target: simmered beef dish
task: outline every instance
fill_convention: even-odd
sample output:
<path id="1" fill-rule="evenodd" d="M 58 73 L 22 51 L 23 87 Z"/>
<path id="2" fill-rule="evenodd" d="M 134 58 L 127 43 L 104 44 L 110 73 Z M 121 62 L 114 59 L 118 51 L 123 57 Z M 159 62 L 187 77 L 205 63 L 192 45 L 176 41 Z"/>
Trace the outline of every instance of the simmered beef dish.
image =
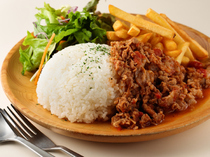
<path id="1" fill-rule="evenodd" d="M 143 44 L 137 41 L 138 40 L 134 38 L 126 41 L 116 41 L 111 43 L 111 61 L 116 72 L 119 87 L 120 95 L 115 101 L 117 113 L 112 117 L 111 122 L 114 127 L 120 128 L 137 129 L 146 127 L 152 125 L 157 125 L 163 121 L 166 113 L 186 110 L 189 106 L 197 103 L 196 99 L 204 97 L 203 96 L 202 88 L 210 88 L 210 70 L 199 62 L 195 61 L 191 62 L 187 67 L 180 65 L 174 58 L 167 56 L 159 49 L 151 49 L 151 45 L 148 43 Z"/>

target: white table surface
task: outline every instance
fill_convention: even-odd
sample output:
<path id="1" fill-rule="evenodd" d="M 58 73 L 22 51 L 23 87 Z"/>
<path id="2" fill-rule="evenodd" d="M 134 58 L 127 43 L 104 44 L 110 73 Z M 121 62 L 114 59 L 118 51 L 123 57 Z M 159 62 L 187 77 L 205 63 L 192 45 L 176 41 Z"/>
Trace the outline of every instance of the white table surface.
<path id="1" fill-rule="evenodd" d="M 57 144 L 64 145 L 87 157 L 130 157 L 128 156 L 137 157 L 210 157 L 210 120 L 207 121 L 198 126 L 184 132 L 168 137 L 156 140 L 136 143 L 118 144 L 101 143 L 85 141 L 63 136 L 53 132 L 36 124 L 35 124 L 40 130 L 46 134 Z M 98 10 L 102 12 L 108 12 L 108 5 L 112 4 L 128 12 L 134 13 L 145 14 L 147 9 L 150 8 L 160 13 L 165 13 L 173 20 L 191 27 L 209 36 L 210 36 L 210 0 L 152 0 L 101 0 L 98 6 Z M 33 31 L 33 27 L 32 23 L 35 19 L 34 15 L 38 12 L 34 7 L 43 7 L 44 3 L 44 0 L 1 0 L 0 4 L 0 66 L 1 66 L 6 55 L 15 44 L 26 35 L 27 30 Z M 33 157 L 38 156 L 20 144 L 12 142 L 10 143 L 0 144 L 0 157 L 15 157 L 19 156 L 24 157 Z M 79 6 L 80 11 L 88 1 L 84 0 L 57 0 L 53 1 L 49 0 L 45 0 L 45 2 L 50 3 L 53 7 L 58 8 L 63 5 L 68 4 L 72 6 Z M 0 85 L 0 108 L 4 108 L 10 104 Z M 67 156 L 60 152 L 53 152 L 53 155 L 60 157 Z"/>

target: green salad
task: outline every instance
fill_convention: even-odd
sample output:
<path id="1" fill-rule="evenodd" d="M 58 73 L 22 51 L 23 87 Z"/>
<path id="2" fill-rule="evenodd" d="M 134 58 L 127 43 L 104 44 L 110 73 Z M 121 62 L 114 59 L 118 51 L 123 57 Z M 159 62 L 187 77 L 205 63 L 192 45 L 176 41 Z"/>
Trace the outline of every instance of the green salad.
<path id="1" fill-rule="evenodd" d="M 27 35 L 22 45 L 28 47 L 24 49 L 20 47 L 19 51 L 20 55 L 19 59 L 23 66 L 22 73 L 24 75 L 26 71 L 32 71 L 36 70 L 39 66 L 45 49 L 47 45 L 52 34 L 56 34 L 48 49 L 45 58 L 45 63 L 51 58 L 53 54 L 64 48 L 68 46 L 77 44 L 90 42 L 97 43 L 107 43 L 106 31 L 113 30 L 112 25 L 115 21 L 113 17 L 109 14 L 102 14 L 96 11 L 97 5 L 100 0 L 91 0 L 83 9 L 82 11 L 77 11 L 78 7 L 64 6 L 58 9 L 53 9 L 50 5 L 45 3 L 43 8 L 36 8 L 39 12 L 35 16 L 37 21 L 33 22 L 34 28 L 34 32 L 27 32 Z"/>

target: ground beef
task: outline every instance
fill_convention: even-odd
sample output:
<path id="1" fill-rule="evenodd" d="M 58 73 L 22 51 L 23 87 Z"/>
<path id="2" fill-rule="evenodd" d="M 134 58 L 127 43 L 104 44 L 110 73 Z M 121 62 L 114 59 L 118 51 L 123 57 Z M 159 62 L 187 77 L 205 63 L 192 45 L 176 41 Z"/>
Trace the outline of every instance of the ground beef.
<path id="1" fill-rule="evenodd" d="M 156 125 L 162 122 L 165 117 L 165 113 L 186 110 L 189 106 L 197 103 L 196 98 L 203 98 L 202 88 L 210 88 L 210 78 L 209 80 L 210 69 L 201 66 L 197 67 L 198 63 L 196 62 L 192 63 L 190 67 L 186 68 L 180 65 L 174 58 L 167 56 L 159 49 L 151 49 L 151 45 L 148 43 L 143 44 L 134 38 L 126 41 L 112 42 L 111 45 L 111 61 L 116 72 L 118 80 L 120 95 L 115 101 L 117 113 L 112 117 L 111 122 L 114 127 L 120 128 L 137 129 L 146 127 L 152 125 Z"/>

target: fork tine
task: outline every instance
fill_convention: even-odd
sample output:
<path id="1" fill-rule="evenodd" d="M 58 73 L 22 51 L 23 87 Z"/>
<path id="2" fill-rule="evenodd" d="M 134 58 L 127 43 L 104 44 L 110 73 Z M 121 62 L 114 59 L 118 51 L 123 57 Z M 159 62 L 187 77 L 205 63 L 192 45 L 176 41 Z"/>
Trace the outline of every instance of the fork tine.
<path id="1" fill-rule="evenodd" d="M 3 117 L 7 124 L 11 129 L 11 133 L 10 131 L 9 134 L 13 133 L 12 137 L 9 137 L 7 138 L 13 141 L 16 141 L 20 143 L 30 149 L 38 155 L 40 156 L 47 157 L 52 157 L 54 156 L 50 154 L 38 147 L 26 140 L 20 132 L 16 127 L 13 121 L 15 120 L 11 119 L 11 116 L 5 111 L 7 110 L 4 110 L 0 109 L 0 113 Z"/>
<path id="2" fill-rule="evenodd" d="M 11 105 L 14 110 L 18 114 L 20 118 L 27 126 L 29 128 L 37 135 L 34 135 L 34 138 L 30 138 L 33 139 L 31 142 L 41 148 L 45 150 L 61 150 L 67 154 L 75 157 L 84 157 L 79 154 L 63 146 L 59 146 L 57 145 L 50 139 L 40 131 L 28 120 L 27 119 L 24 115 L 23 116 L 19 110 L 17 110 L 11 103 Z M 29 140 L 30 142 L 30 139 Z"/>
<path id="3" fill-rule="evenodd" d="M 3 112 L 4 110 L 5 116 L 7 116 L 8 121 L 10 121 L 10 122 L 13 126 L 19 133 L 20 134 L 26 138 L 27 138 L 27 139 L 31 137 L 19 126 L 20 125 L 16 123 L 14 119 L 9 115 L 11 114 L 8 114 L 8 113 L 4 108 Z M 17 121 L 19 121 L 18 118 Z"/>
<path id="4" fill-rule="evenodd" d="M 19 111 L 11 104 L 12 107 L 16 112 L 28 126 L 28 127 L 36 133 L 39 133 L 37 132 L 41 133 L 30 121 L 25 118 L 25 115 L 24 117 L 20 111 Z"/>
<path id="5" fill-rule="evenodd" d="M 20 134 L 20 133 L 13 125 L 10 121 L 11 120 L 8 120 L 9 117 L 6 111 L 1 109 L 0 110 L 0 111 L 3 117 L 8 124 L 15 134 L 21 137 L 23 136 Z"/>
<path id="6" fill-rule="evenodd" d="M 34 133 L 29 129 L 28 128 L 19 118 L 20 117 L 16 117 L 18 116 L 7 106 L 8 109 L 16 119 L 20 125 L 24 128 L 27 133 L 31 136 L 34 136 Z M 30 136 L 27 137 L 28 139 L 29 137 Z M 22 129 L 21 132 L 23 131 Z"/>

